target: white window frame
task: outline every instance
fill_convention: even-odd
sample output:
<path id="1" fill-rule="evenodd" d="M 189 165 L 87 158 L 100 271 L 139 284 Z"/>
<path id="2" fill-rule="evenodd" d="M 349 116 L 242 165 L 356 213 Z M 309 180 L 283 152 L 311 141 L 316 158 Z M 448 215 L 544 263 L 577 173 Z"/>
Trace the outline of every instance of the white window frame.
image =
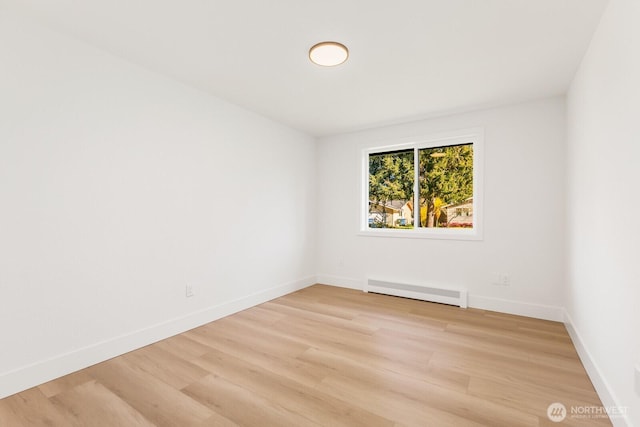
<path id="1" fill-rule="evenodd" d="M 468 129 L 409 138 L 393 141 L 387 141 L 377 144 L 371 144 L 363 148 L 361 152 L 361 183 L 360 187 L 361 203 L 359 227 L 358 235 L 376 237 L 411 238 L 468 240 L 483 240 L 483 175 L 484 153 L 484 128 L 479 128 Z M 418 150 L 425 148 L 459 145 L 473 143 L 473 229 L 457 228 L 424 228 L 404 229 L 370 228 L 368 223 L 369 209 L 369 155 L 405 149 L 414 149 L 414 165 L 418 164 Z M 419 193 L 418 168 L 415 166 L 414 193 L 414 199 Z M 414 226 L 419 221 L 420 209 L 414 209 Z"/>

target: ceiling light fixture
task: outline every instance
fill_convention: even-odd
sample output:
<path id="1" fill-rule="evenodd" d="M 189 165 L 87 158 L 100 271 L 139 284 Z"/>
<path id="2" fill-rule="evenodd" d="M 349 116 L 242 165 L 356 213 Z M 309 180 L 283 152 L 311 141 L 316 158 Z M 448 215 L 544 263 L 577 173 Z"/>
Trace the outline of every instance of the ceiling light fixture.
<path id="1" fill-rule="evenodd" d="M 314 63 L 318 65 L 327 67 L 339 65 L 345 62 L 349 56 L 349 52 L 346 46 L 338 42 L 327 41 L 318 43 L 311 47 L 309 51 L 309 59 Z"/>

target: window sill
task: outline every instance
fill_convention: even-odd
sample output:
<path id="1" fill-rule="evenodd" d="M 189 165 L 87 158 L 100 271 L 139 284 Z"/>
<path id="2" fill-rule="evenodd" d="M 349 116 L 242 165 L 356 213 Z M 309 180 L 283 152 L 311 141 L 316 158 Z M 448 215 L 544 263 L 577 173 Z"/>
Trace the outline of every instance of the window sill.
<path id="1" fill-rule="evenodd" d="M 403 238 L 420 239 L 458 240 L 482 240 L 482 236 L 479 230 L 459 229 L 420 229 L 416 230 L 404 229 L 365 229 L 358 232 L 358 236 L 371 237 Z"/>

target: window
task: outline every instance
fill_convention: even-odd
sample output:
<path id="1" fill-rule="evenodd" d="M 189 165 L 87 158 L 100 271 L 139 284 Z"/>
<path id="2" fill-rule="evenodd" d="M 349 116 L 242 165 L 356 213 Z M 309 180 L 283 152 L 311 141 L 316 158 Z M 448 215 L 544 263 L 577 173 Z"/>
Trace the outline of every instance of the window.
<path id="1" fill-rule="evenodd" d="M 473 239 L 481 239 L 481 187 L 482 131 L 477 129 L 453 134 L 427 137 L 382 147 L 368 148 L 363 151 L 363 208 L 361 234 L 398 237 L 419 237 Z"/>

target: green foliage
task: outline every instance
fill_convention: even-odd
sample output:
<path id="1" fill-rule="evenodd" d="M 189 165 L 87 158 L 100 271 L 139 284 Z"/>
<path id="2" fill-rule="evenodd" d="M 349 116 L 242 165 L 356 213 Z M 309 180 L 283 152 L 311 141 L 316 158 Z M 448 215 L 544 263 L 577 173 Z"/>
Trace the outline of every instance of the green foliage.
<path id="1" fill-rule="evenodd" d="M 369 197 L 371 201 L 377 204 L 384 204 L 392 200 L 403 200 L 407 201 L 411 199 L 413 194 L 414 171 L 413 150 L 389 153 L 375 154 L 369 155 Z"/>
<path id="2" fill-rule="evenodd" d="M 473 144 L 460 145 L 422 149 L 419 153 L 419 172 L 420 206 L 427 209 L 426 222 L 422 221 L 422 226 L 430 227 L 438 226 L 436 215 L 439 205 L 447 205 L 462 202 L 473 196 Z"/>
<path id="3" fill-rule="evenodd" d="M 471 144 L 445 147 L 422 149 L 419 154 L 420 170 L 420 194 L 421 204 L 428 202 L 433 204 L 436 198 L 440 198 L 446 204 L 459 203 L 473 196 L 473 148 Z"/>
<path id="4" fill-rule="evenodd" d="M 380 212 L 382 219 L 375 224 L 374 227 L 387 227 L 387 213 L 384 207 L 393 200 L 410 201 L 413 197 L 414 173 L 414 154 L 413 150 L 406 150 L 389 153 L 373 154 L 369 155 L 369 199 L 376 207 Z"/>

